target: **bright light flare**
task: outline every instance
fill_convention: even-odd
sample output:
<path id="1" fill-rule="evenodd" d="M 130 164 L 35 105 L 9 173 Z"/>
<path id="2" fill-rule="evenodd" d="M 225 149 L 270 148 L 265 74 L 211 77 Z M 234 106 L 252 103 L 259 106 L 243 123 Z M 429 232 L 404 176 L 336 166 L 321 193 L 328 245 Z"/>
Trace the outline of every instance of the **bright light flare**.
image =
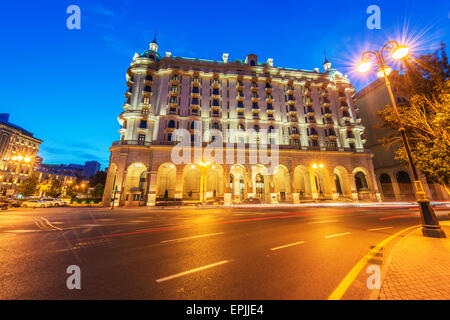
<path id="1" fill-rule="evenodd" d="M 386 74 L 387 77 L 392 71 L 392 68 L 391 68 L 387 66 L 383 68 L 380 68 L 378 72 L 377 71 L 377 76 L 380 78 L 384 78 Z"/>
<path id="2" fill-rule="evenodd" d="M 372 66 L 372 64 L 370 62 L 366 61 L 362 61 L 358 66 L 357 70 L 359 71 L 357 72 L 364 73 L 370 70 Z"/>
<path id="3" fill-rule="evenodd" d="M 398 60 L 404 59 L 408 54 L 409 53 L 409 49 L 407 46 L 401 45 L 400 46 L 396 48 L 392 54 L 392 58 Z"/>

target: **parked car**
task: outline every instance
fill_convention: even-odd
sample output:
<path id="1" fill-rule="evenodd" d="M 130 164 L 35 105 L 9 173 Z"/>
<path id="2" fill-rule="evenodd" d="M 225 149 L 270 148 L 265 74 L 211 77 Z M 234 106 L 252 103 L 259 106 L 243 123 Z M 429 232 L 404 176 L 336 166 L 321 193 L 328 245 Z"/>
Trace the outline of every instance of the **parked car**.
<path id="1" fill-rule="evenodd" d="M 57 198 L 54 199 L 54 200 L 56 203 L 55 207 L 56 205 L 56 207 L 63 206 L 67 206 L 68 203 L 65 201 L 63 201 Z"/>
<path id="2" fill-rule="evenodd" d="M 9 207 L 19 207 L 21 206 L 21 202 L 16 199 L 12 198 L 9 198 L 8 201 Z"/>
<path id="3" fill-rule="evenodd" d="M 0 199 L 0 210 L 7 210 L 9 207 L 9 202 L 4 199 Z"/>
<path id="4" fill-rule="evenodd" d="M 241 203 L 246 204 L 261 204 L 261 200 L 257 198 L 249 198 L 247 199 L 246 199 Z"/>
<path id="5" fill-rule="evenodd" d="M 55 207 L 60 205 L 59 202 L 52 198 L 44 198 L 40 199 L 40 200 L 48 204 L 49 207 Z"/>
<path id="6" fill-rule="evenodd" d="M 27 208 L 45 208 L 50 206 L 50 204 L 41 200 L 30 200 L 23 202 L 22 207 Z"/>

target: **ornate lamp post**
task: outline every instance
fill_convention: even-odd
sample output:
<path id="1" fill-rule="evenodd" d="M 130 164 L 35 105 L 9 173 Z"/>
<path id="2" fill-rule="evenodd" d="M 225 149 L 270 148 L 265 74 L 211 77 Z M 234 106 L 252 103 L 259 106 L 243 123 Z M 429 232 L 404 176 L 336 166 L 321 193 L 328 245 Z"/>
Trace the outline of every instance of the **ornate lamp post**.
<path id="1" fill-rule="evenodd" d="M 206 202 L 207 198 L 206 191 L 207 175 L 207 171 L 208 167 L 212 164 L 209 162 L 205 162 L 201 161 L 199 164 L 201 167 L 201 191 L 202 197 L 201 201 L 204 203 Z"/>
<path id="2" fill-rule="evenodd" d="M 17 183 L 20 170 L 22 163 L 30 163 L 32 159 L 31 157 L 26 155 L 25 156 L 18 154 L 20 155 L 14 156 L 10 159 L 16 162 L 17 162 L 16 170 L 15 171 L 14 178 L 13 182 L 11 186 L 11 189 L 13 189 L 13 186 Z"/>
<path id="3" fill-rule="evenodd" d="M 442 238 L 446 237 L 444 232 L 440 226 L 437 218 L 424 191 L 422 183 L 419 179 L 418 172 L 414 162 L 408 141 L 406 135 L 406 130 L 401 121 L 388 76 L 393 69 L 387 65 L 384 55 L 386 54 L 390 54 L 391 58 L 398 60 L 404 59 L 408 54 L 409 50 L 407 46 L 400 45 L 395 41 L 391 41 L 383 46 L 381 50 L 364 52 L 362 56 L 362 60 L 358 67 L 358 71 L 363 73 L 370 70 L 372 65 L 371 61 L 377 63 L 379 69 L 377 73 L 378 77 L 384 78 L 396 117 L 398 123 L 400 135 L 407 154 L 408 159 L 411 171 L 413 175 L 416 198 L 420 208 L 422 223 L 422 231 L 423 235 L 429 237 Z"/>

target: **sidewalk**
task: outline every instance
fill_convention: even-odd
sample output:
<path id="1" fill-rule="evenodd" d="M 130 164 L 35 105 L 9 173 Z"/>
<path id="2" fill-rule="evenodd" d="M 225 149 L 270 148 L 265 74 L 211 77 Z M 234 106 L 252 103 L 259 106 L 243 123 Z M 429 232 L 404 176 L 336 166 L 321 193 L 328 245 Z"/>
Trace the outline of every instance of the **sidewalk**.
<path id="1" fill-rule="evenodd" d="M 377 299 L 384 300 L 450 300 L 450 221 L 442 221 L 441 225 L 447 235 L 447 239 L 442 239 L 426 238 L 422 236 L 421 228 L 416 229 L 401 240 L 394 248 L 392 252 L 387 265 L 387 272 Z"/>

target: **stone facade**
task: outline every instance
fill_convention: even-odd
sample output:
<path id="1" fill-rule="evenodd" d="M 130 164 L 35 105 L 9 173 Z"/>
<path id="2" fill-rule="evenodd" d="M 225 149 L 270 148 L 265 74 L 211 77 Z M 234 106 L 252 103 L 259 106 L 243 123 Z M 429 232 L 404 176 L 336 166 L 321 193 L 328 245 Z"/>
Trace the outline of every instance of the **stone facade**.
<path id="1" fill-rule="evenodd" d="M 353 100 L 354 89 L 349 80 L 331 67 L 327 59 L 324 65 L 325 72 L 278 68 L 273 66 L 273 58 L 261 64 L 256 55 L 249 54 L 244 61 L 228 59 L 228 54 L 224 54 L 222 61 L 212 61 L 174 57 L 169 53 L 161 58 L 155 39 L 142 55 L 136 54 L 127 72 L 127 86 L 125 110 L 119 117 L 121 139 L 110 148 L 111 156 L 103 202 L 107 205 L 152 205 L 157 203 L 215 201 L 227 204 L 253 198 L 269 203 L 296 203 L 315 200 L 375 201 L 380 199 L 374 173 L 371 153 L 364 149 L 363 127 Z M 173 153 L 180 141 L 191 146 L 192 154 L 180 164 L 175 161 Z M 252 154 L 254 147 L 268 149 L 272 162 L 270 166 L 259 157 L 255 160 Z M 228 147 L 209 154 L 211 143 Z M 187 133 L 180 138 L 180 131 Z M 236 155 L 230 162 L 230 154 Z"/>
<path id="2" fill-rule="evenodd" d="M 9 114 L 0 114 L 0 195 L 14 195 L 21 182 L 28 178 L 34 169 L 34 163 L 42 140 L 35 138 L 33 134 L 22 128 L 9 122 Z"/>

